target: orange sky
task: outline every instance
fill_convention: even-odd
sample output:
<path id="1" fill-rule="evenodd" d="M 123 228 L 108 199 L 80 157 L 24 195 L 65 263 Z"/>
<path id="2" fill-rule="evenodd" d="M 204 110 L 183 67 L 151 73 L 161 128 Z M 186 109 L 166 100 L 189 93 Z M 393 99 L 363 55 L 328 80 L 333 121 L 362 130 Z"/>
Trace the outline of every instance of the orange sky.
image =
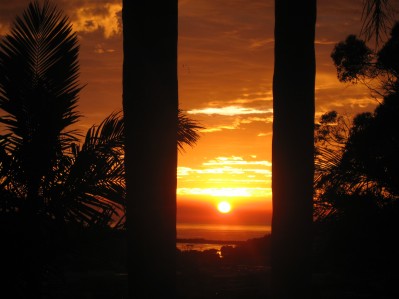
<path id="1" fill-rule="evenodd" d="M 220 222 L 242 224 L 269 224 L 271 207 L 271 174 L 272 100 L 274 0 L 179 0 L 179 97 L 180 107 L 201 123 L 206 129 L 201 132 L 201 138 L 196 146 L 179 155 L 178 172 L 178 222 Z M 78 126 L 83 132 L 93 124 L 97 124 L 113 111 L 120 110 L 122 105 L 122 80 L 121 0 L 54 0 L 56 4 L 69 16 L 79 36 L 80 47 L 81 83 L 87 85 L 81 93 L 79 109 L 83 116 Z M 348 114 L 374 110 L 376 102 L 370 98 L 368 90 L 360 86 L 348 86 L 338 82 L 330 56 L 334 44 L 346 38 L 348 34 L 358 34 L 361 24 L 361 13 L 363 0 L 318 0 L 318 11 L 316 51 L 317 59 L 316 94 L 316 116 L 333 109 Z M 0 36 L 9 30 L 10 21 L 28 5 L 28 0 L 0 1 Z M 216 203 L 221 199 L 230 201 L 233 207 L 232 214 L 221 215 L 216 210 Z"/>

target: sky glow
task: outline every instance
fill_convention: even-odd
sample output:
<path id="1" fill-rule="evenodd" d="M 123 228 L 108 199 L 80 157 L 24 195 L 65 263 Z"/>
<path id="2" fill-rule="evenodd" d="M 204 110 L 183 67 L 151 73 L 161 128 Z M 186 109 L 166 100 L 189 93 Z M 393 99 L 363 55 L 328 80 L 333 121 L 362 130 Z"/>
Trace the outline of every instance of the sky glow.
<path id="1" fill-rule="evenodd" d="M 223 196 L 240 202 L 240 208 L 259 209 L 259 202 L 269 209 L 271 205 L 271 154 L 273 107 L 272 85 L 274 56 L 274 0 L 236 0 L 179 0 L 179 35 L 178 54 L 179 106 L 192 118 L 198 121 L 204 128 L 200 133 L 201 137 L 197 145 L 179 154 L 177 175 L 178 179 L 177 197 L 178 205 L 198 199 L 216 204 Z M 83 133 L 94 124 L 98 124 L 111 113 L 122 109 L 122 68 L 123 58 L 122 45 L 121 0 L 60 0 L 53 2 L 68 15 L 78 35 L 80 46 L 80 81 L 85 87 L 81 93 L 78 109 L 83 116 L 76 127 Z M 316 120 L 322 114 L 331 110 L 350 115 L 366 111 L 373 111 L 377 101 L 370 96 L 369 90 L 361 85 L 348 85 L 338 82 L 330 54 L 335 44 L 350 35 L 360 33 L 363 0 L 320 0 L 318 4 L 318 12 L 316 32 Z M 6 35 L 15 16 L 21 14 L 30 1 L 26 0 L 0 1 L 0 35 Z M 235 211 L 239 208 L 234 202 Z"/>

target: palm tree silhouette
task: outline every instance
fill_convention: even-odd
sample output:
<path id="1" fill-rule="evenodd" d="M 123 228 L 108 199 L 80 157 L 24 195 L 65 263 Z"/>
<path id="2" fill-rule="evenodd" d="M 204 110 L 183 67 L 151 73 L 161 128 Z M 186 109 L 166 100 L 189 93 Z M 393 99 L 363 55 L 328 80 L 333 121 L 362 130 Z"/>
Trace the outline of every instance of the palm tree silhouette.
<path id="1" fill-rule="evenodd" d="M 315 94 L 315 50 L 314 46 L 316 14 L 316 0 L 305 3 L 280 0 L 275 0 L 275 59 L 273 83 L 273 107 L 274 111 L 272 153 L 272 179 L 273 201 L 272 238 L 272 288 L 273 298 L 310 298 L 311 262 L 310 258 L 311 248 L 313 181 L 313 161 Z"/>
<path id="2" fill-rule="evenodd" d="M 63 16 L 62 12 L 47 2 L 42 5 L 35 1 L 30 3 L 21 17 L 17 17 L 9 34 L 3 38 L 0 48 L 0 107 L 5 113 L 0 119 L 0 123 L 4 125 L 9 134 L 1 136 L 2 153 L 7 155 L 7 167 L 2 167 L 2 189 L 13 190 L 18 198 L 20 214 L 24 220 L 27 238 L 32 245 L 27 256 L 26 274 L 28 285 L 27 289 L 32 298 L 40 298 L 40 277 L 43 272 L 41 260 L 43 256 L 42 247 L 44 235 L 40 218 L 49 216 L 44 208 L 50 204 L 45 200 L 44 190 L 48 190 L 53 181 L 54 170 L 63 166 L 60 161 L 64 160 L 64 152 L 71 142 L 77 140 L 76 132 L 66 129 L 78 120 L 79 115 L 75 110 L 81 88 L 77 80 L 79 71 L 77 38 L 67 17 Z"/>
<path id="3" fill-rule="evenodd" d="M 315 64 L 314 46 L 316 11 L 317 1 L 312 1 L 306 5 L 282 0 L 275 0 L 275 65 L 273 81 L 274 112 L 272 153 L 273 157 L 273 178 L 272 182 L 273 194 L 273 211 L 272 234 L 273 245 L 272 254 L 272 286 L 274 298 L 309 297 L 311 270 L 310 266 L 312 221 L 312 185 L 314 168 L 313 163 L 314 94 Z M 366 0 L 364 4 L 362 33 L 368 40 L 374 36 L 377 45 L 387 26 L 389 10 L 389 0 Z"/>
<path id="4" fill-rule="evenodd" d="M 123 26 L 123 49 L 124 53 L 123 72 L 123 107 L 126 129 L 126 153 L 127 217 L 128 245 L 129 249 L 128 270 L 136 275 L 129 275 L 129 296 L 132 298 L 144 296 L 148 298 L 176 298 L 176 194 L 178 99 L 177 64 L 178 12 L 178 0 L 161 1 L 154 5 L 147 1 L 130 1 L 124 0 L 122 12 Z"/>
<path id="5" fill-rule="evenodd" d="M 114 204 L 122 204 L 124 185 L 121 184 L 123 175 L 122 162 L 123 123 L 118 114 L 112 114 L 97 127 L 93 126 L 87 133 L 83 145 L 78 147 L 79 136 L 75 130 L 68 128 L 79 120 L 79 114 L 76 110 L 79 92 L 82 88 L 78 83 L 78 42 L 67 17 L 63 16 L 60 10 L 46 2 L 41 7 L 37 0 L 29 5 L 22 18 L 18 17 L 10 34 L 5 37 L 0 45 L 0 109 L 5 112 L 0 121 L 4 126 L 5 134 L 0 135 L 2 158 L 0 171 L 1 179 L 1 192 L 6 195 L 2 201 L 2 207 L 7 206 L 9 211 L 21 211 L 26 214 L 56 219 L 58 222 L 75 221 L 88 225 L 107 211 L 114 210 Z"/>
<path id="6" fill-rule="evenodd" d="M 124 122 L 122 112 L 111 113 L 101 124 L 92 126 L 87 132 L 82 145 L 79 145 L 80 134 L 69 127 L 79 120 L 79 114 L 76 110 L 81 87 L 78 82 L 79 69 L 78 60 L 78 40 L 67 18 L 55 7 L 46 2 L 41 7 L 38 1 L 30 3 L 22 18 L 18 17 L 10 34 L 5 37 L 0 44 L 0 108 L 4 113 L 0 118 L 5 133 L 0 135 L 0 191 L 2 195 L 1 212 L 8 211 L 26 210 L 34 214 L 40 214 L 55 218 L 61 221 L 75 221 L 87 226 L 94 225 L 101 219 L 109 224 L 106 215 L 112 216 L 125 205 L 124 160 Z M 177 147 L 183 153 L 185 145 L 193 146 L 199 138 L 198 130 L 202 128 L 197 122 L 187 117 L 183 110 L 178 109 Z"/>
<path id="7" fill-rule="evenodd" d="M 80 114 L 75 110 L 78 99 L 78 94 L 81 88 L 77 80 L 79 71 L 78 58 L 78 43 L 76 34 L 72 32 L 72 28 L 67 18 L 63 16 L 61 12 L 47 2 L 42 7 L 35 1 L 30 3 L 22 18 L 17 16 L 10 34 L 5 36 L 0 46 L 0 108 L 6 113 L 0 119 L 0 123 L 4 124 L 10 134 L 2 137 L 3 143 L 7 150 L 13 154 L 13 168 L 16 172 L 12 174 L 20 183 L 19 190 L 24 192 L 25 201 L 24 207 L 33 213 L 39 213 L 45 203 L 42 199 L 41 192 L 42 187 L 50 184 L 49 179 L 55 168 L 59 167 L 58 162 L 63 153 L 70 143 L 77 140 L 76 131 L 66 129 L 78 120 Z"/>
<path id="8" fill-rule="evenodd" d="M 38 1 L 32 1 L 21 17 L 17 17 L 11 32 L 0 41 L 0 121 L 1 126 L 0 143 L 0 208 L 2 227 L 11 256 L 18 256 L 23 275 L 20 279 L 27 283 L 27 287 L 20 289 L 32 298 L 41 298 L 42 286 L 50 257 L 49 242 L 65 238 L 65 228 L 74 223 L 81 227 L 106 227 L 124 216 L 126 194 L 124 157 L 125 153 L 125 124 L 122 112 L 111 113 L 101 124 L 92 127 L 87 131 L 83 143 L 79 144 L 81 135 L 71 127 L 79 120 L 79 114 L 76 110 L 81 86 L 78 81 L 79 72 L 78 55 L 79 48 L 76 34 L 72 30 L 71 24 L 61 11 L 46 0 L 41 6 Z M 193 146 L 199 138 L 197 131 L 202 127 L 186 116 L 182 110 L 177 110 L 178 129 L 176 140 L 179 150 L 183 151 L 185 145 Z M 9 269 L 19 276 L 18 267 L 11 263 Z M 56 250 L 50 256 L 58 255 Z"/>

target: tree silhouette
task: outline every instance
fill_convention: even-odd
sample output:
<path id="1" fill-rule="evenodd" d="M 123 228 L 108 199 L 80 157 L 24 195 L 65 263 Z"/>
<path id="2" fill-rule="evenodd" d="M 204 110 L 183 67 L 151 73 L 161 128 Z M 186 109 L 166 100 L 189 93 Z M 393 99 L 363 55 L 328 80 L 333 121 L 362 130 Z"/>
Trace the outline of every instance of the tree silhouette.
<path id="1" fill-rule="evenodd" d="M 177 140 L 178 151 L 182 153 L 186 150 L 183 148 L 187 145 L 192 147 L 196 144 L 200 137 L 198 133 L 199 129 L 200 130 L 205 128 L 196 121 L 192 119 L 187 116 L 183 110 L 179 109 L 178 112 L 178 117 Z"/>
<path id="2" fill-rule="evenodd" d="M 312 221 L 312 207 L 313 157 L 314 97 L 315 60 L 314 46 L 316 11 L 316 0 L 306 5 L 286 1 L 275 1 L 275 67 L 273 81 L 274 112 L 272 153 L 273 171 L 272 187 L 273 191 L 272 250 L 272 284 L 274 298 L 309 297 L 311 272 L 310 266 Z M 367 0 L 364 4 L 362 33 L 368 38 L 375 36 L 377 45 L 382 31 L 386 27 L 385 19 L 388 0 Z"/>
<path id="3" fill-rule="evenodd" d="M 394 10 L 391 5 L 392 0 L 365 0 L 363 4 L 362 19 L 362 27 L 360 33 L 360 35 L 364 37 L 366 41 L 370 41 L 374 37 L 375 44 L 376 48 L 383 39 L 391 26 L 391 23 L 393 18 Z"/>
<path id="4" fill-rule="evenodd" d="M 272 169 L 273 208 L 272 231 L 272 290 L 274 298 L 310 298 L 311 268 L 312 215 L 313 180 L 314 89 L 315 81 L 315 51 L 314 46 L 316 14 L 316 0 L 305 3 L 288 1 L 275 1 L 275 61 L 273 83 L 273 100 L 274 118 L 273 122 Z"/>
<path id="5" fill-rule="evenodd" d="M 399 137 L 396 129 L 399 107 L 399 97 L 397 64 L 398 58 L 398 35 L 399 23 L 395 24 L 387 41 L 378 49 L 372 50 L 366 46 L 366 42 L 352 35 L 335 46 L 331 56 L 337 69 L 338 78 L 343 82 L 362 83 L 382 97 L 374 111 L 358 114 L 351 121 L 333 111 L 324 115 L 316 128 L 316 165 L 315 188 L 315 217 L 320 237 L 325 241 L 325 248 L 322 252 L 322 259 L 328 262 L 331 270 L 354 274 L 359 280 L 370 281 L 370 275 L 376 275 L 373 279 L 382 279 L 380 295 L 396 293 L 396 286 L 390 282 L 396 279 L 395 272 L 399 262 L 392 236 L 396 235 L 398 227 L 399 204 L 399 162 L 397 156 L 399 150 L 397 141 Z M 367 259 L 367 266 L 363 263 Z"/>
<path id="6" fill-rule="evenodd" d="M 123 154 L 123 123 L 122 118 L 116 114 L 111 114 L 98 126 L 94 126 L 88 130 L 84 143 L 80 146 L 76 143 L 71 143 L 69 148 L 59 156 L 56 164 L 46 178 L 46 184 L 42 183 L 40 187 L 40 199 L 43 203 L 39 216 L 61 226 L 74 223 L 82 227 L 108 227 L 125 205 L 125 196 Z M 29 200 L 26 196 L 26 188 L 23 181 L 19 180 L 18 172 L 20 171 L 13 151 L 8 148 L 8 141 L 11 135 L 4 139 L 1 145 L 2 155 L 1 159 L 3 167 L 0 168 L 1 187 L 0 192 L 3 196 L 1 204 L 1 212 L 19 217 L 24 205 L 24 201 Z"/>
<path id="7" fill-rule="evenodd" d="M 18 163 L 19 177 L 26 187 L 26 199 L 27 210 L 37 214 L 44 203 L 40 200 L 39 191 L 41 183 L 47 184 L 46 179 L 56 165 L 57 159 L 71 142 L 77 140 L 76 132 L 66 129 L 78 120 L 79 115 L 75 110 L 78 98 L 78 94 L 81 88 L 77 82 L 79 68 L 78 63 L 78 46 L 76 34 L 72 32 L 72 28 L 67 18 L 63 16 L 61 12 L 47 2 L 41 7 L 37 1 L 30 3 L 22 18 L 18 16 L 10 33 L 2 41 L 0 51 L 0 108 L 6 113 L 0 120 L 12 134 L 7 139 L 7 148 L 12 152 L 15 159 L 14 163 Z"/>
<path id="8" fill-rule="evenodd" d="M 121 112 L 112 113 L 98 125 L 94 125 L 87 132 L 81 145 L 79 141 L 82 136 L 69 127 L 79 121 L 79 114 L 76 110 L 80 88 L 78 81 L 79 70 L 77 38 L 67 17 L 55 6 L 46 1 L 41 5 L 38 1 L 32 1 L 22 16 L 17 18 L 10 33 L 0 41 L 0 110 L 4 113 L 0 118 L 1 127 L 0 142 L 0 207 L 3 241 L 7 244 L 8 262 L 4 268 L 10 273 L 8 286 L 19 291 L 22 297 L 41 298 L 44 286 L 52 267 L 66 257 L 65 251 L 68 246 L 68 230 L 74 227 L 108 227 L 114 225 L 113 221 L 123 219 L 126 206 L 125 165 L 125 121 Z M 197 122 L 187 117 L 183 111 L 178 109 L 175 136 L 175 151 L 184 151 L 185 145 L 194 146 L 199 137 L 198 130 L 202 128 Z M 150 138 L 156 143 L 162 137 L 162 131 L 155 131 Z M 27 288 L 17 288 L 18 283 L 27 283 Z M 158 155 L 163 156 L 165 148 L 159 145 L 161 151 Z M 152 107 L 147 107 L 152 114 Z M 130 145 L 138 146 L 136 142 Z"/>
<path id="9" fill-rule="evenodd" d="M 41 232 L 43 223 L 40 217 L 44 212 L 45 203 L 41 186 L 49 185 L 52 177 L 53 169 L 60 166 L 58 162 L 63 157 L 63 152 L 76 137 L 75 131 L 68 131 L 67 127 L 76 122 L 80 116 L 75 110 L 79 92 L 81 88 L 77 82 L 79 68 L 77 36 L 73 31 L 68 19 L 58 9 L 46 2 L 41 6 L 38 1 L 32 1 L 21 17 L 17 17 L 10 34 L 5 36 L 0 46 L 0 107 L 6 114 L 0 118 L 0 122 L 6 126 L 10 134 L 2 138 L 2 144 L 7 151 L 12 154 L 12 167 L 13 173 L 6 177 L 15 179 L 14 187 L 21 202 L 20 209 L 25 223 L 26 235 L 31 250 L 27 254 L 27 270 L 28 291 L 32 298 L 40 298 L 40 277 L 42 273 L 40 260 L 43 255 L 41 249 L 44 236 Z"/>
<path id="10" fill-rule="evenodd" d="M 386 97 L 373 113 L 363 113 L 356 116 L 350 124 L 348 119 L 333 112 L 328 114 L 328 120 L 322 121 L 316 132 L 316 136 L 321 136 L 316 145 L 315 216 L 319 238 L 324 244 L 319 259 L 324 261 L 324 265 L 329 265 L 329 271 L 341 271 L 355 276 L 364 281 L 370 281 L 370 276 L 377 275 L 372 279 L 382 279 L 384 292 L 392 292 L 396 287 L 389 282 L 396 276 L 394 274 L 399 262 L 393 236 L 397 235 L 398 227 L 399 206 L 398 181 L 399 177 L 398 144 L 398 134 L 395 125 L 398 115 L 399 94 L 393 94 Z"/>
<path id="11" fill-rule="evenodd" d="M 379 51 L 373 51 L 367 47 L 365 42 L 352 35 L 336 45 L 331 55 L 337 70 L 338 78 L 343 82 L 368 82 L 372 79 L 377 81 L 383 98 L 373 113 L 363 113 L 356 116 L 351 125 L 348 121 L 342 122 L 342 116 L 338 116 L 336 112 L 331 112 L 323 116 L 317 131 L 317 147 L 318 151 L 317 166 L 320 171 L 316 181 L 316 188 L 319 189 L 318 198 L 325 198 L 320 202 L 328 202 L 339 193 L 347 195 L 366 194 L 374 198 L 385 199 L 398 197 L 398 163 L 394 153 L 398 151 L 396 141 L 398 137 L 395 128 L 395 121 L 398 116 L 398 78 L 399 23 L 396 23 L 392 30 L 389 38 Z M 368 53 L 363 55 L 358 53 Z"/>
<path id="12" fill-rule="evenodd" d="M 123 108 L 125 120 L 126 144 L 125 158 L 127 195 L 127 210 L 129 293 L 130 298 L 142 297 L 153 298 L 176 298 L 176 195 L 178 96 L 177 73 L 177 32 L 178 5 L 177 0 L 160 1 L 157 5 L 147 1 L 135 2 L 125 0 L 123 4 L 122 16 L 123 22 L 123 49 L 124 53 L 123 72 Z"/>
<path id="13" fill-rule="evenodd" d="M 399 75 L 398 58 L 396 54 L 399 49 L 399 23 L 396 23 L 392 29 L 389 38 L 379 51 L 370 49 L 365 42 L 354 35 L 349 35 L 346 40 L 336 44 L 331 54 L 331 57 L 337 70 L 338 79 L 342 82 L 355 84 L 360 83 L 364 84 L 379 96 L 383 96 L 388 94 L 397 92 L 398 88 L 398 79 Z"/>
<path id="14" fill-rule="evenodd" d="M 185 147 L 188 146 L 192 147 L 196 144 L 200 137 L 198 131 L 204 128 L 203 126 L 199 124 L 196 120 L 189 118 L 183 110 L 179 109 L 178 112 L 178 116 L 177 139 L 177 145 L 179 152 L 183 154 L 185 151 Z M 119 219 L 117 224 L 113 224 L 118 228 L 126 229 L 126 213 L 125 215 L 126 207 L 126 201 L 124 201 L 124 205 L 123 212 L 121 217 L 116 217 Z M 121 117 L 118 121 L 122 121 Z"/>
<path id="15" fill-rule="evenodd" d="M 82 146 L 78 146 L 80 136 L 70 126 L 78 120 L 79 115 L 76 110 L 79 92 L 81 88 L 78 83 L 78 49 L 77 38 L 67 18 L 54 6 L 47 1 L 41 6 L 38 1 L 33 1 L 24 13 L 22 18 L 18 17 L 10 34 L 3 39 L 0 45 L 0 108 L 4 113 L 0 120 L 3 125 L 4 134 L 0 135 L 1 168 L 0 166 L 2 200 L 1 211 L 5 213 L 15 213 L 19 215 L 32 215 L 53 219 L 58 223 L 79 222 L 85 226 L 90 225 L 106 211 L 115 210 L 114 205 L 123 205 L 124 191 L 123 145 L 124 127 L 121 113 L 112 114 L 99 125 L 88 130 Z"/>
<path id="16" fill-rule="evenodd" d="M 348 118 L 339 115 L 334 111 L 324 115 L 321 123 L 317 126 L 316 135 L 316 174 L 315 178 L 316 210 L 317 217 L 322 219 L 334 213 L 339 212 L 340 206 L 346 204 L 341 200 L 346 200 L 350 196 L 367 196 L 374 199 L 377 205 L 382 206 L 389 203 L 399 197 L 398 181 L 399 173 L 399 164 L 395 153 L 399 150 L 397 142 L 398 134 L 394 124 L 398 116 L 398 94 L 388 96 L 375 110 L 374 113 L 362 113 L 356 116 L 350 124 Z"/>

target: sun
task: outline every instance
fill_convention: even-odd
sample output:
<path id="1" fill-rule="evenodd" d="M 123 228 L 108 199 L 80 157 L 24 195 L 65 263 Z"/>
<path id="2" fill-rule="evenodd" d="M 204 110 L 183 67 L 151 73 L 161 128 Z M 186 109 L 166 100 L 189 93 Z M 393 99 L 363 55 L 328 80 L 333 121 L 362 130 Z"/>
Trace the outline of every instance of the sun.
<path id="1" fill-rule="evenodd" d="M 219 212 L 224 213 L 229 213 L 231 211 L 231 207 L 230 203 L 226 201 L 221 201 L 223 202 L 218 203 L 217 208 Z"/>

